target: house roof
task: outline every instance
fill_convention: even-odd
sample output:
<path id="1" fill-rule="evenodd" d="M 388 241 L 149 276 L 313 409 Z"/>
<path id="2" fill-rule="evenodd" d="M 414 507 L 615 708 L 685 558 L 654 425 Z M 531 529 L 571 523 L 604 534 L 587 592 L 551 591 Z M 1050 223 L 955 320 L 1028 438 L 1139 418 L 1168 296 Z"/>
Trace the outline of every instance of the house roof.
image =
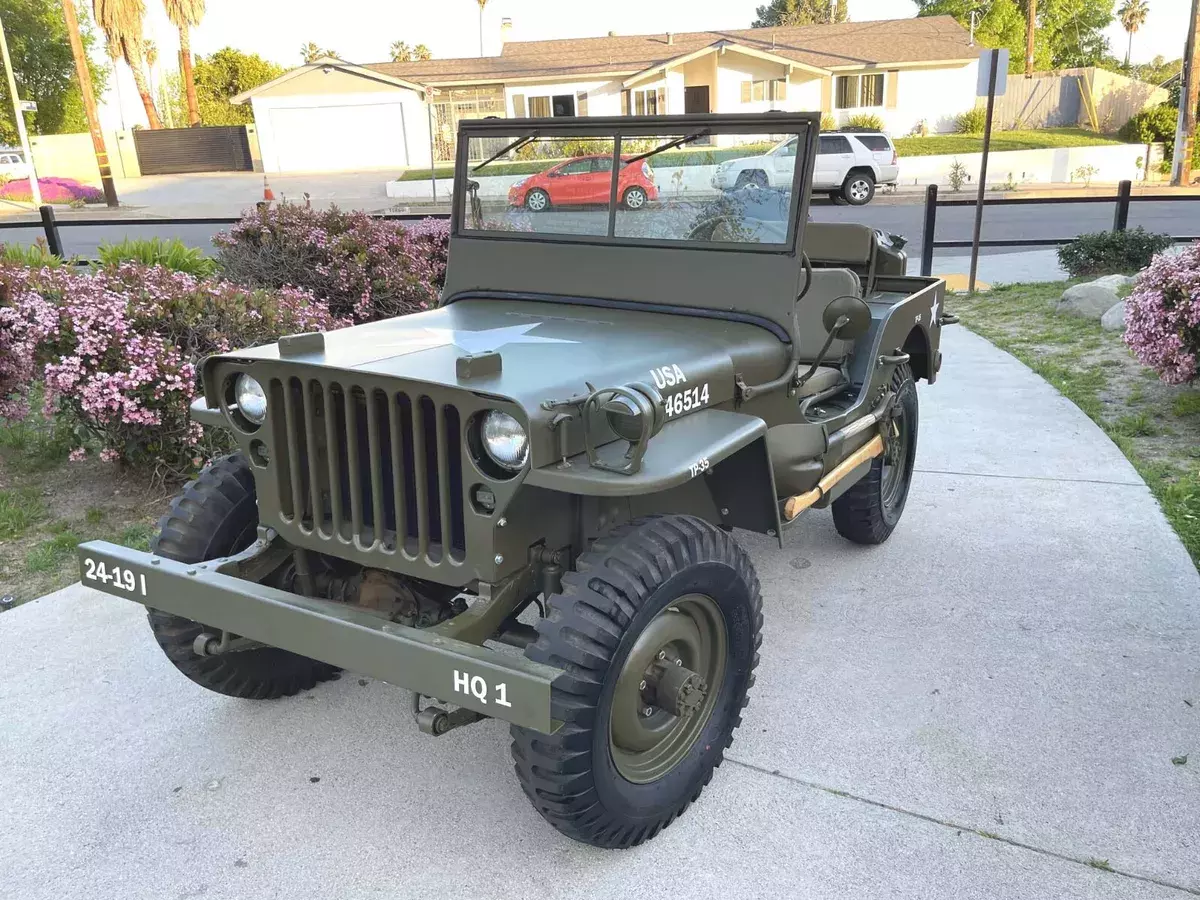
<path id="1" fill-rule="evenodd" d="M 918 18 L 804 26 L 679 33 L 550 40 L 506 43 L 500 56 L 369 64 L 365 68 L 394 77 L 426 84 L 473 83 L 524 78 L 593 75 L 627 75 L 668 65 L 677 59 L 720 47 L 744 48 L 816 69 L 830 70 L 902 64 L 963 61 L 977 58 L 981 48 L 970 45 L 968 32 L 949 15 Z"/>
<path id="2" fill-rule="evenodd" d="M 253 97 L 294 79 L 312 70 L 330 68 L 415 91 L 423 95 L 426 91 L 423 85 L 383 72 L 349 63 L 332 56 L 324 56 L 304 65 L 288 71 L 274 79 L 231 97 L 229 103 L 236 105 L 244 104 Z"/>

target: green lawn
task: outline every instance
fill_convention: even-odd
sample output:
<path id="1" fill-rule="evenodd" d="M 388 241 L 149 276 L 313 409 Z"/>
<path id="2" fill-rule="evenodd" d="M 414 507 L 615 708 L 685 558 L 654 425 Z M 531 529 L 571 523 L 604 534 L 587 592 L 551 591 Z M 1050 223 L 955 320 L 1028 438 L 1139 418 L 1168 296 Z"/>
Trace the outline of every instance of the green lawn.
<path id="1" fill-rule="evenodd" d="M 1126 348 L 1120 334 L 1102 330 L 1098 322 L 1055 314 L 1054 304 L 1070 281 L 1057 283 L 1005 285 L 988 293 L 950 299 L 947 304 L 965 325 L 1030 366 L 1095 421 L 1121 449 L 1146 482 L 1196 564 L 1200 569 L 1200 392 L 1193 387 L 1165 385 L 1152 370 L 1143 368 Z"/>
<path id="2" fill-rule="evenodd" d="M 1114 137 L 1102 135 L 1080 128 L 1057 128 L 1029 131 L 1006 131 L 994 132 L 990 146 L 993 152 L 1006 151 L 1116 144 L 1122 143 Z M 898 156 L 907 157 L 982 152 L 982 135 L 948 134 L 923 137 L 904 137 L 895 139 Z"/>
<path id="3" fill-rule="evenodd" d="M 992 140 L 992 151 L 1019 150 L 1115 144 L 1122 143 L 1117 139 L 1078 128 L 1058 128 L 1033 131 L 1008 131 L 994 133 Z M 907 157 L 978 152 L 982 150 L 982 136 L 953 134 L 924 137 L 906 137 L 894 139 L 899 157 Z M 666 167 L 715 164 L 727 160 L 763 152 L 771 148 L 771 143 L 733 148 L 709 149 L 686 148 L 664 152 L 648 160 L 653 167 Z M 542 171 L 561 160 L 539 159 L 540 160 L 497 161 L 488 165 L 479 175 L 523 175 Z M 429 168 L 412 168 L 400 174 L 396 180 L 405 181 L 429 180 Z M 437 178 L 452 178 L 453 166 L 445 163 L 435 169 Z"/>

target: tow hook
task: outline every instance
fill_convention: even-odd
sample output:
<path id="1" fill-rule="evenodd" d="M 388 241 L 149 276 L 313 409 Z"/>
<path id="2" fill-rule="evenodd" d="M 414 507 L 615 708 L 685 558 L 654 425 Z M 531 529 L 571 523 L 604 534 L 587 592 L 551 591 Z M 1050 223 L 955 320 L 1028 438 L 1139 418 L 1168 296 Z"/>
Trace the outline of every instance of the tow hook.
<path id="1" fill-rule="evenodd" d="M 481 720 L 488 717 L 480 713 L 465 708 L 449 711 L 436 706 L 431 706 L 421 709 L 421 694 L 413 693 L 413 716 L 421 732 L 433 736 L 440 736 L 452 730 Z"/>

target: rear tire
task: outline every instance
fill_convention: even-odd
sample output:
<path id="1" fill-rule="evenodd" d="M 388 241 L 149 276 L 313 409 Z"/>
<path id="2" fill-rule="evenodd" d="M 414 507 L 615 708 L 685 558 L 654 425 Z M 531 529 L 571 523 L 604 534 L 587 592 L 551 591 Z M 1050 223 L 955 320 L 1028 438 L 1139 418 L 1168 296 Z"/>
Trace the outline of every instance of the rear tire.
<path id="1" fill-rule="evenodd" d="M 233 554 L 247 548 L 256 537 L 258 517 L 255 489 L 250 466 L 244 455 L 237 453 L 216 459 L 173 500 L 150 545 L 153 554 L 185 563 L 197 563 Z M 334 678 L 340 670 L 335 667 L 276 648 L 266 647 L 201 657 L 194 652 L 193 643 L 200 633 L 214 630 L 182 617 L 148 608 L 148 621 L 157 642 L 172 664 L 192 681 L 219 694 L 246 699 L 274 699 L 312 688 L 316 683 Z"/>
<path id="2" fill-rule="evenodd" d="M 850 205 L 861 206 L 870 202 L 875 193 L 875 181 L 872 173 L 861 172 L 851 172 L 847 177 L 841 189 L 842 196 Z"/>
<path id="3" fill-rule="evenodd" d="M 653 837 L 687 809 L 711 778 L 740 721 L 758 659 L 762 619 L 759 583 L 748 557 L 730 535 L 695 517 L 673 515 L 636 520 L 597 540 L 563 579 L 563 591 L 548 598 L 548 615 L 538 623 L 538 640 L 526 649 L 526 657 L 563 669 L 552 689 L 552 716 L 565 724 L 551 736 L 512 725 L 512 752 L 520 785 L 538 812 L 560 832 L 578 841 L 604 848 L 629 848 Z M 695 693 L 663 687 L 673 675 L 704 686 Z"/>
<path id="4" fill-rule="evenodd" d="M 916 452 L 919 418 L 919 407 L 914 377 L 908 364 L 897 367 L 891 384 L 898 394 L 893 422 L 899 434 L 892 433 L 885 437 L 885 453 L 873 460 L 869 472 L 831 504 L 835 527 L 842 536 L 856 543 L 870 545 L 883 543 L 889 537 L 901 518 L 910 488 Z"/>
<path id="5" fill-rule="evenodd" d="M 624 208 L 631 211 L 643 209 L 647 202 L 648 198 L 645 190 L 639 186 L 634 186 L 625 190 L 622 199 L 622 204 Z"/>

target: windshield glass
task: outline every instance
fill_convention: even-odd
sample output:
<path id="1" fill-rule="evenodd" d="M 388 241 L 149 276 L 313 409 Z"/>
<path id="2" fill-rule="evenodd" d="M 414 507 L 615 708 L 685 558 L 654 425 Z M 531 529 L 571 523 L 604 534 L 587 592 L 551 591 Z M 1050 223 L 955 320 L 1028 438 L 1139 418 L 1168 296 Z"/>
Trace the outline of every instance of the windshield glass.
<path id="1" fill-rule="evenodd" d="M 458 231 L 521 240 L 581 238 L 622 242 L 721 245 L 726 249 L 778 249 L 791 243 L 795 229 L 794 181 L 803 178 L 807 135 L 756 130 L 689 128 L 676 132 L 623 134 L 616 126 L 609 135 L 550 134 L 514 123 L 511 129 L 493 129 L 485 136 L 469 135 L 455 184 Z"/>

